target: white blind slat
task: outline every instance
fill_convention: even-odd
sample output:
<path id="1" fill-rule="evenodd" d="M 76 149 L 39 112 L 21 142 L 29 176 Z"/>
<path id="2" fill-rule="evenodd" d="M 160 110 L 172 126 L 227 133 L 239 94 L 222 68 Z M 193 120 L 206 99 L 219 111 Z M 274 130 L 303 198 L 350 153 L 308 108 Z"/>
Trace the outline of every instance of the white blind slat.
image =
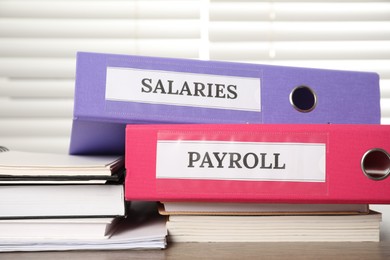
<path id="1" fill-rule="evenodd" d="M 381 97 L 384 98 L 390 99 L 390 79 L 381 79 L 380 81 Z"/>
<path id="2" fill-rule="evenodd" d="M 4 38 L 0 40 L 0 57 L 49 57 L 75 57 L 76 51 L 83 51 L 109 53 L 126 54 L 132 54 L 156 56 L 166 56 L 179 57 L 196 58 L 199 53 L 199 39 L 111 39 L 107 38 L 89 39 L 84 38 L 80 39 L 75 38 L 69 39 L 51 38 L 47 39 L 41 38 Z"/>
<path id="3" fill-rule="evenodd" d="M 264 41 L 336 41 L 360 41 L 390 40 L 390 21 L 383 21 L 379 22 L 211 22 L 209 26 L 209 37 L 211 41 Z"/>
<path id="4" fill-rule="evenodd" d="M 11 57 L 4 58 L 0 57 L 0 77 L 23 78 L 74 78 L 76 67 L 76 57 L 70 58 L 9 58 Z"/>
<path id="5" fill-rule="evenodd" d="M 210 43 L 210 57 L 213 59 L 229 59 L 234 60 L 257 59 L 293 59 L 297 60 L 302 59 L 381 59 L 390 59 L 390 41 L 326 41 L 306 42 L 222 42 Z"/>
<path id="6" fill-rule="evenodd" d="M 381 124 L 384 125 L 390 125 L 390 117 L 382 117 L 381 120 Z"/>
<path id="7" fill-rule="evenodd" d="M 388 60 L 247 60 L 243 62 L 266 64 L 286 66 L 304 67 L 311 68 L 329 69 L 344 70 L 375 72 L 379 74 L 382 79 L 390 79 L 390 69 Z"/>
<path id="8" fill-rule="evenodd" d="M 15 118 L 0 118 L 0 136 L 5 137 L 21 137 L 25 136 L 34 137 L 69 137 L 71 131 L 72 121 L 67 118 L 25 118 L 21 119 Z"/>
<path id="9" fill-rule="evenodd" d="M 67 118 L 71 119 L 73 115 L 73 99 L 14 99 L 0 98 L 0 118 L 63 118 Z"/>
<path id="10" fill-rule="evenodd" d="M 352 6 L 357 3 L 364 3 L 371 2 L 378 3 L 382 2 L 387 4 L 388 0 L 377 0 L 373 1 L 367 0 L 272 0 L 274 1 L 269 1 L 267 2 L 278 3 L 327 3 L 331 3 L 335 4 L 340 3 L 347 3 L 351 5 Z M 208 1 L 212 4 L 223 3 L 233 3 L 238 2 L 243 4 L 247 4 L 259 2 L 265 2 L 261 0 L 210 0 Z M 80 1 L 78 0 L 68 0 L 71 1 Z M 58 1 L 56 0 L 51 0 L 54 1 Z M 88 0 L 83 0 L 86 1 L 90 1 Z"/>
<path id="11" fill-rule="evenodd" d="M 69 144 L 70 142 L 69 137 L 35 137 L 37 136 L 31 137 L 11 137 L 5 136 L 7 137 L 0 136 L 0 144 L 6 147 L 11 150 L 16 150 L 36 152 L 62 153 L 69 153 Z"/>
<path id="12" fill-rule="evenodd" d="M 36 79 L 38 80 L 30 79 L 16 79 L 0 78 L 0 96 L 6 97 L 19 98 L 32 98 L 30 99 L 39 98 L 73 98 L 74 94 L 74 86 L 75 84 L 73 79 L 55 79 L 48 80 Z"/>
<path id="13" fill-rule="evenodd" d="M 0 1 L 0 16 L 11 18 L 51 18 L 92 19 L 96 18 L 105 19 L 113 18 L 118 19 L 124 18 L 143 19 L 194 19 L 199 18 L 200 12 L 200 8 L 199 1 L 193 0 L 188 1 L 178 0 L 160 1 L 162 0 L 124 1 L 69 1 L 62 0 L 58 1 Z"/>
<path id="14" fill-rule="evenodd" d="M 288 2 L 248 2 L 244 3 L 239 0 L 234 2 L 211 2 L 210 9 L 210 21 L 265 21 L 269 20 L 280 21 L 366 21 L 381 21 L 390 19 L 390 2 L 364 2 L 351 4 L 351 3 L 340 2 L 336 3 L 332 2 Z"/>
<path id="15" fill-rule="evenodd" d="M 0 18 L 0 37 L 15 38 L 19 37 L 24 38 L 106 38 L 173 38 L 177 38 L 181 39 L 190 38 L 199 38 L 200 34 L 200 25 L 198 20 L 184 20 L 179 22 L 176 20 L 140 20 L 118 19 L 28 19 Z"/>
<path id="16" fill-rule="evenodd" d="M 381 102 L 381 116 L 384 118 L 390 118 L 390 98 L 382 98 L 380 104 Z"/>

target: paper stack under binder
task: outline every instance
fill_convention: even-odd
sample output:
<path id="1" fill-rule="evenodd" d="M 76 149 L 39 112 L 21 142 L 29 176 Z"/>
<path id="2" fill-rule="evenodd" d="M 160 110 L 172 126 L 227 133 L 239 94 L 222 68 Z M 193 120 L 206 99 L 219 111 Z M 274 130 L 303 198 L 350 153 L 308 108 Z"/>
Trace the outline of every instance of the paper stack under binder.
<path id="1" fill-rule="evenodd" d="M 316 204 L 277 204 L 235 203 L 231 204 L 221 203 L 173 203 L 164 203 L 160 211 L 163 215 L 168 215 L 167 228 L 169 232 L 170 241 L 175 242 L 295 242 L 334 241 L 341 242 L 364 241 L 379 241 L 381 214 L 377 212 L 367 211 L 367 205 L 350 205 L 338 204 L 334 205 Z"/>
<path id="2" fill-rule="evenodd" d="M 324 241 L 379 241 L 381 213 L 370 211 L 368 205 L 364 204 L 304 204 L 262 203 L 180 202 L 164 202 L 160 207 L 160 213 L 168 216 L 167 227 L 169 234 L 170 241 L 175 242 L 301 242 Z"/>

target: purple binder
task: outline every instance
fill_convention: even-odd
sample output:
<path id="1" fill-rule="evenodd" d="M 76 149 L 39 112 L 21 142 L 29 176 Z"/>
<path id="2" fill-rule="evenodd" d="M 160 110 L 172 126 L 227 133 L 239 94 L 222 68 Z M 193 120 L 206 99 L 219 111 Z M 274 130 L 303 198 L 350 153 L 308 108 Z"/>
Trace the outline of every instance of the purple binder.
<path id="1" fill-rule="evenodd" d="M 125 143 L 125 124 L 172 123 L 217 123 L 222 124 L 245 123 L 259 123 L 366 124 L 380 124 L 380 101 L 379 76 L 375 73 L 305 68 L 241 63 L 164 58 L 79 52 L 77 58 L 74 115 L 70 148 L 70 154 L 123 154 Z"/>

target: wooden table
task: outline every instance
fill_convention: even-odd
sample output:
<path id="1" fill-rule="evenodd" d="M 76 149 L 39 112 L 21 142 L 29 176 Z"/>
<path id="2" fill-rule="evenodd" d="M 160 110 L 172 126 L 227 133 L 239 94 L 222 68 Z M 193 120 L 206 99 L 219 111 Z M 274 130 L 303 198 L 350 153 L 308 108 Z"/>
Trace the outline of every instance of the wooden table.
<path id="1" fill-rule="evenodd" d="M 113 251 L 85 251 L 51 252 L 19 253 L 0 253 L 0 259 L 27 259 L 46 260 L 50 259 L 60 260 L 64 259 L 77 260 L 102 260 L 125 259 L 225 259 L 287 259 L 291 260 L 296 259 L 341 259 L 345 260 L 352 259 L 365 259 L 369 260 L 382 259 L 390 259 L 390 242 L 387 241 L 378 243 L 374 242 L 331 243 L 329 242 L 319 243 L 315 242 L 311 243 L 182 243 L 170 244 L 166 250 L 143 250 L 135 251 L 131 250 Z"/>

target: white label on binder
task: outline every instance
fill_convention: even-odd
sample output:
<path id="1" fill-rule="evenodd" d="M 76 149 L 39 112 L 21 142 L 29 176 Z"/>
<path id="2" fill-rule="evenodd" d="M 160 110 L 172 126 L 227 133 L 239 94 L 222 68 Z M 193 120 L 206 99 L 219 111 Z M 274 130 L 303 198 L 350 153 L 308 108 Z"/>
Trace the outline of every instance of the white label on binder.
<path id="1" fill-rule="evenodd" d="M 235 180 L 264 181 L 284 181 L 307 182 L 325 182 L 326 177 L 325 168 L 326 145 L 323 143 L 268 143 L 246 142 L 202 141 L 159 140 L 157 144 L 157 153 L 156 178 L 183 179 Z"/>
<path id="2" fill-rule="evenodd" d="M 149 70 L 114 67 L 108 67 L 106 78 L 106 91 L 105 96 L 106 100 L 116 101 L 139 102 L 144 103 L 172 105 L 222 109 L 261 112 L 260 82 L 260 78 L 254 78 L 218 75 L 190 73 L 166 71 Z"/>

